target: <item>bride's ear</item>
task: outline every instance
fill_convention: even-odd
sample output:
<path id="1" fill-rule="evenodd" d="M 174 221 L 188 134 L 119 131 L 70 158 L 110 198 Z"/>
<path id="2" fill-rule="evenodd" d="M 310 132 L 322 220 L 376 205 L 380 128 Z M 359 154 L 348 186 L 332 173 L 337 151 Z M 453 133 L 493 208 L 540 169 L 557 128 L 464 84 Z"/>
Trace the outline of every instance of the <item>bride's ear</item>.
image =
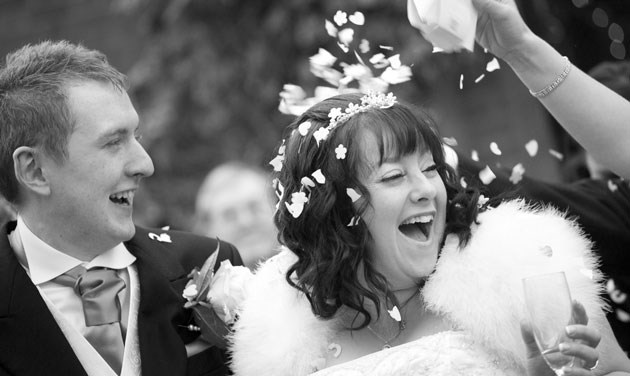
<path id="1" fill-rule="evenodd" d="M 49 182 L 46 178 L 41 165 L 42 153 L 36 148 L 24 146 L 19 146 L 13 153 L 14 171 L 16 179 L 21 186 L 27 190 L 38 195 L 48 196 L 51 192 Z"/>

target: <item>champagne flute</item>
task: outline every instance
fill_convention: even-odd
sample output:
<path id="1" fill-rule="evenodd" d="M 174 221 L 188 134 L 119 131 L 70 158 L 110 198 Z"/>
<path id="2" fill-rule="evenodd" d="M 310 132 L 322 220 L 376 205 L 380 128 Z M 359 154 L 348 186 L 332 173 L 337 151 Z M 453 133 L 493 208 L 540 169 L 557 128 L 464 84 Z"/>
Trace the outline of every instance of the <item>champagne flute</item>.
<path id="1" fill-rule="evenodd" d="M 555 272 L 557 273 L 542 274 L 523 279 L 523 284 L 527 309 L 533 332 L 537 345 L 544 359 L 551 369 L 558 375 L 562 375 L 561 369 L 565 366 L 572 367 L 575 358 L 564 354 L 559 351 L 560 343 L 572 341 L 565 332 L 565 327 L 572 323 L 572 301 L 564 272 Z"/>

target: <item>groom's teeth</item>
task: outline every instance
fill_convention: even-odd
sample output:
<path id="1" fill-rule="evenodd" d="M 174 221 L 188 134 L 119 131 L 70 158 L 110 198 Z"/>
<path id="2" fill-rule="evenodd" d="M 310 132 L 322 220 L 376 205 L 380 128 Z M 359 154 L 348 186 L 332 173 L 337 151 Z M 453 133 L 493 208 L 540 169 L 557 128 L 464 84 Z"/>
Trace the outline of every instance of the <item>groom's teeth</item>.
<path id="1" fill-rule="evenodd" d="M 130 205 L 133 199 L 135 192 L 131 190 L 130 191 L 126 191 L 117 193 L 110 195 L 110 200 L 117 204 Z"/>

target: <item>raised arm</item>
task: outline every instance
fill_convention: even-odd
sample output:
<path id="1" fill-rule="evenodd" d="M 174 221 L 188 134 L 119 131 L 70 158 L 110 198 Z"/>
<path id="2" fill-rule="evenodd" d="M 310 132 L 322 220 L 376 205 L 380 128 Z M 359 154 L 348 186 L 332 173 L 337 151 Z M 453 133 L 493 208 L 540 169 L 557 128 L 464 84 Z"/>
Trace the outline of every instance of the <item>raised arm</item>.
<path id="1" fill-rule="evenodd" d="M 630 102 L 586 74 L 574 66 L 568 67 L 569 62 L 551 46 L 532 32 L 522 19 L 513 0 L 472 0 L 479 13 L 476 38 L 478 43 L 508 64 L 531 92 L 540 92 L 558 80 L 562 80 L 557 87 L 546 95 L 537 97 L 554 117 L 595 159 L 623 177 L 630 178 Z M 560 77 L 568 71 L 565 78 Z"/>

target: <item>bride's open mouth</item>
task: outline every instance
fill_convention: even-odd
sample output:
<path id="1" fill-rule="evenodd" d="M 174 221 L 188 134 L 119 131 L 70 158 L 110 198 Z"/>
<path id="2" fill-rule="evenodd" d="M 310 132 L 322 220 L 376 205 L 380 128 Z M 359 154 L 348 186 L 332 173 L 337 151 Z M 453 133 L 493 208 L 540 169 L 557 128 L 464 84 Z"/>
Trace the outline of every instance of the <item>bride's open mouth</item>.
<path id="1" fill-rule="evenodd" d="M 429 240 L 434 217 L 433 215 L 418 215 L 405 220 L 402 224 L 398 226 L 399 231 L 407 237 L 419 242 L 425 242 Z"/>

